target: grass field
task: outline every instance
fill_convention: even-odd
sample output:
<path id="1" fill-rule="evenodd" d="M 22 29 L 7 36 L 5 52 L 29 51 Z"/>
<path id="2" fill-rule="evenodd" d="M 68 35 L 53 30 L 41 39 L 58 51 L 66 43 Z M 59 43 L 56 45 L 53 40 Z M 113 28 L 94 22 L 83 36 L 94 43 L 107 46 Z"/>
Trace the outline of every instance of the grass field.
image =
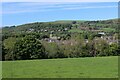
<path id="1" fill-rule="evenodd" d="M 49 59 L 35 60 L 31 60 L 13 61 L 4 61 L 3 64 L 3 78 L 117 78 L 118 76 L 118 58 L 117 56 L 115 57 L 102 57 L 84 58 L 74 58 L 56 59 Z"/>
<path id="2" fill-rule="evenodd" d="M 0 80 L 2 79 L 2 61 L 0 61 Z"/>
<path id="3" fill-rule="evenodd" d="M 85 32 L 85 31 L 78 29 L 73 29 L 69 30 L 69 32 L 76 33 L 81 33 Z"/>
<path id="4" fill-rule="evenodd" d="M 117 31 L 113 28 L 102 28 L 103 31 L 108 32 Z"/>

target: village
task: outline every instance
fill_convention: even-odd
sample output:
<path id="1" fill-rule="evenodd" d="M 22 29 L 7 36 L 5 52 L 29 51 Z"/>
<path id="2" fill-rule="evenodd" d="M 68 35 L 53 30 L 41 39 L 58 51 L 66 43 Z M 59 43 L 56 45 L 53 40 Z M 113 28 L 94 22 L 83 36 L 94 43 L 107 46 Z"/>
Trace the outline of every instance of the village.
<path id="1" fill-rule="evenodd" d="M 105 40 L 108 44 L 117 43 L 118 43 L 118 35 L 116 34 L 112 35 L 108 35 L 108 33 L 103 31 L 104 30 L 101 30 L 97 28 L 98 29 L 94 28 L 85 27 L 81 27 L 77 29 L 80 30 L 92 32 L 96 32 L 97 34 L 94 39 L 94 41 L 100 40 L 98 39 Z M 50 32 L 49 37 L 41 39 L 44 41 L 47 41 L 48 43 L 55 42 L 59 44 L 61 43 L 64 44 L 71 44 L 72 45 L 76 43 L 77 44 L 74 40 L 59 40 L 62 38 L 58 36 L 54 36 L 54 32 L 68 31 L 68 29 L 66 28 L 62 30 L 58 29 L 59 30 L 54 30 L 50 31 L 46 29 L 42 29 L 39 31 L 37 32 Z M 29 29 L 28 33 L 29 32 L 33 32 L 35 30 L 33 29 Z M 88 39 L 84 39 L 84 42 L 87 43 L 89 42 Z"/>

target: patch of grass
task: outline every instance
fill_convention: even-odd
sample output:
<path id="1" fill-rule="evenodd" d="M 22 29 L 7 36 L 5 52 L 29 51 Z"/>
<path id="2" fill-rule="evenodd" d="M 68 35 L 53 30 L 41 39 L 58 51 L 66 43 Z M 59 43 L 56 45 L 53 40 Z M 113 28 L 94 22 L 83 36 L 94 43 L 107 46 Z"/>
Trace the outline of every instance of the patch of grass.
<path id="1" fill-rule="evenodd" d="M 85 22 L 85 20 L 59 20 L 54 22 L 65 23 L 69 23 L 67 22 L 72 23 L 73 21 L 80 22 Z"/>
<path id="2" fill-rule="evenodd" d="M 0 61 L 0 80 L 2 79 L 2 61 Z"/>
<path id="3" fill-rule="evenodd" d="M 118 76 L 118 57 L 94 57 L 92 58 L 74 58 L 56 59 L 50 59 L 34 60 L 30 60 L 12 61 L 4 61 L 3 64 L 3 78 L 117 78 Z"/>
<path id="4" fill-rule="evenodd" d="M 80 29 L 72 29 L 70 30 L 69 31 L 69 32 L 76 33 L 81 33 L 86 32 Z"/>
<path id="5" fill-rule="evenodd" d="M 116 31 L 114 28 L 102 28 L 101 30 L 105 31 L 106 32 L 111 32 L 114 31 L 112 32 Z"/>

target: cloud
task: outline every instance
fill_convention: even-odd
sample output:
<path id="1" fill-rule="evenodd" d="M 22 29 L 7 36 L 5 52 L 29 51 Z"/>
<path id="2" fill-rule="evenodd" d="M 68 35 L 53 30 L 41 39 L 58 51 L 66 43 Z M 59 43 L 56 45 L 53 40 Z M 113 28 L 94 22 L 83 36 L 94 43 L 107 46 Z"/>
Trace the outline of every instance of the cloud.
<path id="1" fill-rule="evenodd" d="M 87 6 L 83 7 L 72 7 L 64 8 L 65 10 L 69 10 L 82 9 L 86 9 L 99 8 L 117 8 L 119 6 Z"/>
<path id="2" fill-rule="evenodd" d="M 36 12 L 42 12 L 56 10 L 54 9 L 62 7 L 60 4 L 62 3 L 57 3 L 53 2 L 55 3 L 49 2 L 51 3 L 38 2 L 40 3 L 34 2 L 16 2 L 12 3 L 10 2 L 8 3 L 3 3 L 2 8 L 2 13 L 0 10 L 0 14 L 10 14 L 23 13 Z"/>
<path id="3" fill-rule="evenodd" d="M 99 8 L 116 8 L 119 6 L 115 5 L 102 5 L 98 4 L 100 5 L 94 5 L 97 3 L 63 3 L 51 2 L 47 3 L 41 2 L 38 3 L 34 2 L 16 2 L 12 3 L 3 3 L 2 8 L 3 9 L 1 13 L 0 11 L 0 14 L 10 14 L 25 13 L 40 12 L 57 11 L 55 10 L 71 10 L 80 9 L 84 9 Z"/>
<path id="4" fill-rule="evenodd" d="M 119 0 L 2 0 L 2 2 L 119 2 Z"/>

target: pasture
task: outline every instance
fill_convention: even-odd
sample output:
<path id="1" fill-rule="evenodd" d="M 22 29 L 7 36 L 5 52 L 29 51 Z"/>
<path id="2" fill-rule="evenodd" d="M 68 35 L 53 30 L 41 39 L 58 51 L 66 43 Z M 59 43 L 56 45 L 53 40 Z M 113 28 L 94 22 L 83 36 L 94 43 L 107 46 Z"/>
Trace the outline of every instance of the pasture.
<path id="1" fill-rule="evenodd" d="M 117 30 L 113 28 L 102 28 L 103 31 L 108 32 L 113 32 L 111 31 L 115 32 Z"/>
<path id="2" fill-rule="evenodd" d="M 11 61 L 3 61 L 2 64 L 3 70 L 2 72 L 3 78 L 117 78 L 118 76 L 118 58 L 117 56 L 113 57 L 113 56 L 111 57 L 96 57 L 76 58 L 72 58 L 54 59 L 49 59 L 33 60 L 29 60 Z"/>
<path id="3" fill-rule="evenodd" d="M 86 32 L 80 29 L 72 29 L 70 30 L 69 31 L 69 32 L 74 33 L 81 33 Z"/>

